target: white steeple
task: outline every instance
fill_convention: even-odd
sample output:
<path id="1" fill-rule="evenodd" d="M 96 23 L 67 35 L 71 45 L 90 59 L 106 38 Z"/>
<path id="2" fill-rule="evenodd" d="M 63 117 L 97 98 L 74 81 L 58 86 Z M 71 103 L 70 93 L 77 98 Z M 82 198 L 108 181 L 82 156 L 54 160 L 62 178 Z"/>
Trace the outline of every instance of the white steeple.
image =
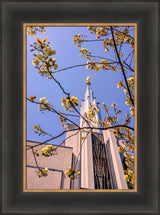
<path id="1" fill-rule="evenodd" d="M 80 108 L 81 115 L 85 117 L 89 112 L 89 110 L 92 104 L 92 106 L 94 106 L 99 109 L 99 112 L 96 112 L 94 118 L 93 117 L 93 122 L 91 122 L 91 126 L 96 127 L 98 127 L 98 120 L 101 120 L 101 116 L 100 107 L 99 103 L 96 102 L 96 97 L 94 97 L 94 94 L 92 88 L 91 90 L 91 85 L 90 80 L 86 85 L 85 100 L 82 100 L 81 105 L 81 110 Z M 84 121 L 81 117 L 80 122 L 80 126 L 83 126 L 83 121 Z M 98 133 L 98 130 L 97 131 Z"/>

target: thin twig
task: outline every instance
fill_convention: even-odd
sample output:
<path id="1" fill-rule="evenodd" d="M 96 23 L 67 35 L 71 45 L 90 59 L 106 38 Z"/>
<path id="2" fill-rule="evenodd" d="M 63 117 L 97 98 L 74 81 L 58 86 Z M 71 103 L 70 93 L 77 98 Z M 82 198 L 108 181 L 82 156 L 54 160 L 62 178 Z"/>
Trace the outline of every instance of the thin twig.
<path id="1" fill-rule="evenodd" d="M 65 143 L 66 140 L 78 134 L 80 131 L 78 130 L 77 132 L 71 135 L 66 138 L 65 137 L 65 141 L 64 139 L 61 144 L 56 147 L 56 149 L 62 145 L 64 143 Z"/>
<path id="2" fill-rule="evenodd" d="M 129 65 L 125 62 L 123 61 L 124 64 L 133 72 L 134 72 L 134 69 Z"/>
<path id="3" fill-rule="evenodd" d="M 35 155 L 33 148 L 32 147 L 32 151 L 33 155 L 36 165 L 38 168 L 39 169 L 41 168 L 39 166 L 36 158 Z"/>
<path id="4" fill-rule="evenodd" d="M 124 61 L 126 62 L 128 58 L 129 58 L 131 54 L 134 54 L 134 50 L 132 50 Z"/>

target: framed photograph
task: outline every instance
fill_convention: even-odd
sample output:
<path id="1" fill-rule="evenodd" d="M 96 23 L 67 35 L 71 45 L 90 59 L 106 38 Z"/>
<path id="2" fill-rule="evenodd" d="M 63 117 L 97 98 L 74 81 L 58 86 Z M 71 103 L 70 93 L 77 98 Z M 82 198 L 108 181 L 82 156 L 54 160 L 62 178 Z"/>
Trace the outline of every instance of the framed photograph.
<path id="1" fill-rule="evenodd" d="M 61 191 L 96 192 L 100 191 L 109 192 L 131 192 L 137 192 L 137 164 L 136 160 L 137 154 L 136 127 L 136 103 L 137 51 L 137 25 L 133 23 L 107 23 L 81 23 L 51 24 L 44 23 L 40 24 L 24 24 L 24 113 L 26 112 L 24 120 L 24 164 L 24 191 L 46 191 L 50 192 Z M 55 104 L 46 100 L 47 95 Z M 98 102 L 96 97 L 103 102 Z M 48 38 L 53 38 L 49 41 L 48 42 Z M 41 94 L 46 96 L 42 98 Z M 89 80 L 94 77 L 93 81 Z M 58 61 L 62 63 L 58 65 Z M 119 88 L 123 93 L 119 92 Z M 104 101 L 108 101 L 107 105 Z M 37 72 L 38 76 L 34 73 Z"/>
<path id="2" fill-rule="evenodd" d="M 157 105 L 158 85 L 157 58 L 158 28 L 158 3 L 100 2 L 4 2 L 2 6 L 3 16 L 2 46 L 3 84 L 3 106 L 2 185 L 2 213 L 154 213 L 158 213 L 158 156 L 157 152 L 158 142 L 158 110 Z"/>

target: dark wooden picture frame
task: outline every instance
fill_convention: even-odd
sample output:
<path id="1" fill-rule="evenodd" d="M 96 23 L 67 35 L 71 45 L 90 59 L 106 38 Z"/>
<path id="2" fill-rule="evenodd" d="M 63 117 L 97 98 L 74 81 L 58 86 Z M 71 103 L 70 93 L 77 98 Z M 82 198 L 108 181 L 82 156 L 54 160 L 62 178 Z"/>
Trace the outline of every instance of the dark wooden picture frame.
<path id="1" fill-rule="evenodd" d="M 158 74 L 157 70 L 158 66 L 158 55 L 157 51 L 158 37 L 158 3 L 154 2 L 140 2 L 136 3 L 130 2 L 122 2 L 118 3 L 114 2 L 67 2 L 43 2 L 30 1 L 26 2 L 2 2 L 2 48 L 3 84 L 2 86 L 3 96 L 2 100 L 3 106 L 2 112 L 3 116 L 2 124 L 3 128 L 2 163 L 2 212 L 5 213 L 101 213 L 158 213 L 158 201 L 157 197 L 158 191 L 158 110 Z M 23 92 L 23 23 L 39 23 L 45 23 L 79 23 L 94 23 L 137 23 L 138 29 L 137 33 L 138 37 L 137 72 L 137 146 L 137 161 L 138 165 L 137 172 L 138 179 L 136 193 L 81 193 L 78 192 L 74 193 L 27 193 L 23 192 Z"/>

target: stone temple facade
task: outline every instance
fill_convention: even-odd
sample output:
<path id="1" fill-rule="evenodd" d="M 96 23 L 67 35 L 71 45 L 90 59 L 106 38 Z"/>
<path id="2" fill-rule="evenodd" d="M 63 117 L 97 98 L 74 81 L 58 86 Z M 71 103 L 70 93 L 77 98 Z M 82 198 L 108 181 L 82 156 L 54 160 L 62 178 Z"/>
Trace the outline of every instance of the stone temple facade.
<path id="1" fill-rule="evenodd" d="M 74 130 L 66 132 L 66 138 L 64 146 L 58 147 L 57 154 L 48 158 L 41 158 L 41 155 L 38 159 L 39 165 L 43 168 L 48 167 L 49 172 L 47 177 L 38 178 L 35 172 L 36 167 L 34 162 L 32 153 L 28 149 L 27 154 L 27 173 L 26 188 L 30 190 L 31 189 L 79 189 L 122 189 L 124 190 L 129 189 L 127 183 L 124 178 L 124 168 L 125 168 L 123 164 L 124 156 L 119 153 L 118 147 L 122 144 L 122 140 L 118 140 L 113 134 L 112 130 L 105 130 L 101 131 L 97 129 L 93 130 L 95 132 L 89 132 L 85 129 L 78 132 L 73 129 L 77 128 L 72 124 L 68 124 L 68 130 Z M 82 117 L 80 119 L 80 127 L 88 127 L 87 123 L 85 119 L 91 105 L 96 106 L 99 110 L 95 115 L 93 120 L 90 125 L 97 128 L 98 126 L 97 121 L 101 119 L 100 105 L 96 101 L 96 99 L 91 88 L 91 84 L 90 82 L 86 84 L 85 100 L 82 100 L 80 111 Z M 81 170 L 78 179 L 71 181 L 69 177 L 65 175 L 65 171 L 70 167 Z M 32 145 L 37 143 L 27 141 L 27 145 Z"/>
<path id="2" fill-rule="evenodd" d="M 128 189 L 128 186 L 124 178 L 123 155 L 120 155 L 118 147 L 122 144 L 122 141 L 116 138 L 111 130 L 106 130 L 102 131 L 97 129 L 98 130 L 94 130 L 94 133 L 80 132 L 78 134 L 74 135 L 76 133 L 75 131 L 67 132 L 66 137 L 72 136 L 70 139 L 66 138 L 65 146 L 73 147 L 73 155 L 72 164 L 73 168 L 79 168 L 81 173 L 79 179 L 72 182 L 71 185 L 71 189 Z M 96 99 L 91 88 L 91 84 L 90 82 L 86 84 L 85 98 L 82 102 L 80 112 L 82 116 L 80 120 L 80 127 L 87 127 L 87 124 L 84 118 L 89 111 L 90 105 L 96 106 L 99 110 L 99 112 L 96 112 L 93 121 L 90 125 L 97 128 L 98 126 L 97 121 L 101 119 L 100 105 L 96 101 Z M 68 125 L 68 129 L 72 129 L 76 127 L 72 125 Z M 82 137 L 84 137 L 85 141 L 82 141 Z"/>

